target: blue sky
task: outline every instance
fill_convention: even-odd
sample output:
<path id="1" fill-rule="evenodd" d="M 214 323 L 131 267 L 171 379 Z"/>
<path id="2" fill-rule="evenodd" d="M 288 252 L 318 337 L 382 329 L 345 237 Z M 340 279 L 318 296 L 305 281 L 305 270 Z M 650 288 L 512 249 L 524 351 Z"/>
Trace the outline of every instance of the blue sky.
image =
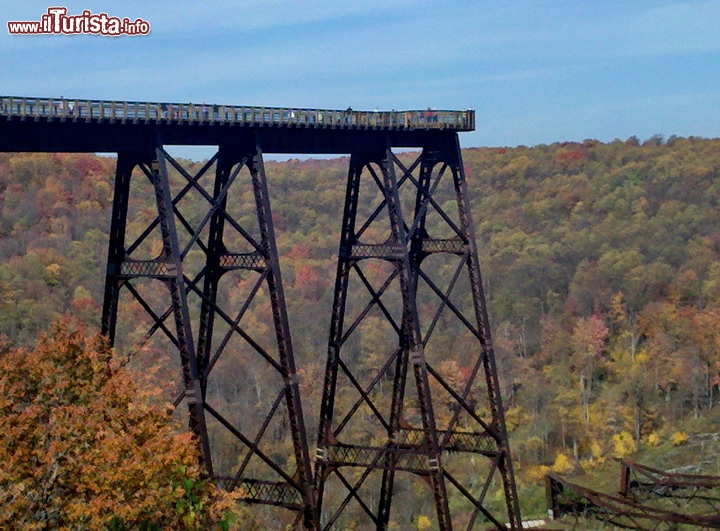
<path id="1" fill-rule="evenodd" d="M 655 135 L 720 137 L 720 1 L 670 0 L 595 1 L 575 0 L 227 0 L 210 2 L 150 0 L 41 2 L 0 0 L 4 28 L 0 33 L 0 91 L 5 95 L 19 95 L 151 101 L 167 101 L 362 109 L 475 108 L 478 130 L 460 136 L 463 147 L 532 145 L 591 138 L 608 141 L 636 136 L 643 140 Z M 70 15 L 85 11 L 148 21 L 152 29 L 148 36 L 10 36 L 6 20 L 38 21 L 50 6 L 66 6 Z"/>

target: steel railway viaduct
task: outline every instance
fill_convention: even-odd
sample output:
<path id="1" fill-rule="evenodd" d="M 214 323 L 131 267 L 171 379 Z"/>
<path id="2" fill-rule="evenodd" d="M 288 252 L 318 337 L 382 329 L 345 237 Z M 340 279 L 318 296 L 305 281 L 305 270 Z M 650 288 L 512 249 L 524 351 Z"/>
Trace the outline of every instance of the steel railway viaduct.
<path id="1" fill-rule="evenodd" d="M 226 488 L 237 488 L 246 502 L 264 506 L 282 521 L 314 530 L 346 528 L 352 521 L 361 528 L 388 529 L 393 502 L 402 498 L 429 513 L 437 529 L 521 529 L 521 522 L 458 134 L 474 129 L 474 111 L 366 111 L 0 97 L 0 150 L 7 152 L 117 152 L 101 330 L 114 342 L 122 305 L 133 303 L 151 324 L 145 339 L 158 335 L 177 356 L 183 379 L 174 405 L 186 408 L 206 472 Z M 274 230 L 263 153 L 350 154 L 334 289 L 322 385 L 314 448 L 309 444 L 298 374 Z M 262 383 L 270 397 L 250 420 L 241 417 L 210 390 L 225 368 L 242 362 L 262 368 Z M 194 174 L 166 152 L 167 145 L 218 146 L 215 155 Z M 151 221 L 138 228 L 135 188 L 145 186 L 152 205 Z M 246 192 L 254 196 L 254 212 L 237 212 L 235 197 Z M 270 341 L 258 335 L 252 325 L 253 312 L 268 325 Z M 292 455 L 277 456 L 278 432 L 292 451 Z M 189 201 L 202 205 L 200 216 L 186 214 Z M 229 448 L 234 457 L 219 464 L 217 456 Z M 246 291 L 227 297 L 242 282 Z"/>

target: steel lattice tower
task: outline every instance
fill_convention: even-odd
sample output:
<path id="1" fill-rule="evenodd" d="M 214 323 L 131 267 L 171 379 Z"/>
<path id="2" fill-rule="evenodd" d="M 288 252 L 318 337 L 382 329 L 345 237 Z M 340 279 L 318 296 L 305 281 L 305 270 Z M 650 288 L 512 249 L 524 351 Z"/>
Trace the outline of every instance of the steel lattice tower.
<path id="1" fill-rule="evenodd" d="M 519 510 L 512 469 L 465 178 L 458 143 L 426 147 L 415 160 L 405 163 L 391 151 L 351 155 L 341 235 L 315 467 L 323 529 L 334 529 L 353 519 L 380 530 L 389 527 L 394 499 L 408 495 L 409 488 L 398 484 L 399 475 L 409 473 L 426 483 L 426 493 L 414 496 L 415 505 L 433 506 L 438 529 L 475 528 L 483 522 L 505 530 L 505 523 L 520 529 Z M 488 496 L 494 482 L 501 482 L 506 506 L 493 508 Z M 449 321 L 459 341 L 434 338 Z M 465 484 L 468 470 L 473 470 L 472 486 Z M 451 511 L 449 497 L 459 500 Z"/>
<path id="2" fill-rule="evenodd" d="M 206 471 L 228 488 L 242 488 L 244 501 L 282 507 L 295 512 L 294 523 L 303 520 L 312 528 L 317 518 L 311 485 L 311 469 L 293 352 L 280 273 L 262 155 L 259 148 L 246 150 L 223 148 L 195 175 L 191 175 L 159 145 L 153 153 L 120 153 L 118 159 L 103 313 L 103 331 L 114 343 L 121 291 L 127 291 L 153 321 L 145 341 L 161 330 L 179 352 L 184 380 L 174 405 L 187 404 L 192 432 L 196 435 Z M 207 393 L 215 371 L 220 379 L 228 363 L 254 365 L 273 397 L 252 419 L 238 418 L 232 406 Z M 145 176 L 155 197 L 156 214 L 134 240 L 126 243 L 131 178 Z M 248 184 L 255 201 L 252 228 L 242 225 L 228 207 L 230 195 L 243 193 L 242 184 Z M 234 282 L 248 285 L 241 298 L 231 306 L 217 297 L 220 282 Z M 248 321 L 252 312 L 268 312 L 272 322 L 271 338 L 258 336 Z M 167 287 L 166 309 L 158 309 L 159 293 L 137 285 L 142 278 L 159 281 Z M 280 461 L 274 453 L 274 445 L 289 432 L 294 454 Z M 155 258 L 135 258 L 152 241 L 161 250 Z M 183 205 L 192 200 L 205 202 L 199 213 L 183 214 Z M 220 446 L 233 455 L 232 462 L 216 468 Z M 173 194 L 167 164 L 177 170 L 176 189 Z M 210 180 L 215 172 L 210 192 L 200 182 Z M 137 167 L 142 175 L 132 174 Z M 174 327 L 167 322 L 172 317 Z"/>

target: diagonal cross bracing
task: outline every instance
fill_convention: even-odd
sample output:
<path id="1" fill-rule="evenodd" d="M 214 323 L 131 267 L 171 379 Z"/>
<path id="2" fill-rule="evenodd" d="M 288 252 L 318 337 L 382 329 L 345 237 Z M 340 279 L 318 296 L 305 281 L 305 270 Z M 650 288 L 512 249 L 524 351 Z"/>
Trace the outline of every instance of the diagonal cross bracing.
<path id="1" fill-rule="evenodd" d="M 179 354 L 181 379 L 171 394 L 176 406 L 185 403 L 207 472 L 254 504 L 270 529 L 302 524 L 309 529 L 333 529 L 354 523 L 379 530 L 402 520 L 400 500 L 428 511 L 437 529 L 521 528 L 501 400 L 457 132 L 474 129 L 473 111 L 361 112 L 221 106 L 206 116 L 202 105 L 172 104 L 174 114 L 162 115 L 163 104 L 0 97 L 0 150 L 118 152 L 102 321 L 103 330 L 113 342 L 142 343 L 128 363 L 147 355 L 160 358 L 168 352 Z M 311 465 L 261 149 L 275 153 L 351 153 L 342 225 L 314 469 Z M 162 144 L 222 146 L 203 167 L 191 167 L 168 156 Z M 129 312 L 147 320 L 148 332 L 130 329 Z M 249 190 L 255 205 L 238 207 L 239 189 Z M 234 405 L 242 401 L 255 405 L 251 414 L 240 415 Z M 421 154 L 394 154 L 390 148 L 422 148 Z M 233 389 L 232 401 L 219 394 L 220 383 Z M 293 448 L 288 455 L 279 455 L 278 448 Z"/>
<path id="2" fill-rule="evenodd" d="M 190 413 L 190 428 L 197 438 L 206 471 L 229 488 L 237 488 L 245 501 L 292 511 L 310 528 L 316 527 L 317 517 L 311 483 L 311 468 L 292 345 L 286 311 L 261 149 L 234 149 L 221 147 L 215 157 L 194 175 L 159 146 L 153 153 L 123 153 L 119 155 L 103 315 L 103 330 L 114 340 L 123 293 L 128 292 L 153 323 L 144 341 L 162 349 L 160 339 L 153 337 L 154 331 L 162 330 L 180 355 L 183 378 L 175 404 L 186 403 Z M 250 422 L 237 416 L 232 407 L 214 392 L 215 381 L 231 370 L 254 370 L 257 387 L 260 378 L 267 379 L 275 386 Z M 238 221 L 229 197 L 242 186 L 249 188 L 255 199 L 254 225 L 246 227 Z M 151 208 L 147 203 L 133 210 L 133 201 L 148 195 L 132 189 L 148 184 L 155 193 L 155 207 L 144 228 L 138 228 L 138 217 Z M 279 463 L 274 448 L 279 437 L 289 437 L 293 454 Z M 244 299 L 228 305 L 227 287 L 235 283 L 245 285 Z M 262 309 L 270 314 L 270 326 L 259 326 L 253 314 Z M 132 224 L 139 235 L 133 239 L 127 236 L 127 224 Z M 152 285 L 164 286 L 169 297 Z M 146 255 L 159 249 L 159 254 L 153 258 Z M 174 315 L 174 328 L 166 321 Z M 135 181 L 143 173 L 147 180 Z"/>
<path id="3" fill-rule="evenodd" d="M 409 474 L 427 492 L 414 505 L 434 506 L 434 523 L 438 529 L 477 529 L 479 525 L 519 529 L 521 524 L 477 256 L 464 174 L 461 164 L 458 145 L 435 150 L 425 149 L 413 161 L 390 152 L 354 153 L 350 159 L 319 429 L 315 474 L 322 529 L 333 529 L 355 520 L 377 529 L 387 529 L 392 517 L 393 501 L 406 496 L 398 481 Z M 448 321 L 453 329 L 461 328 L 468 353 L 447 348 Z M 489 501 L 489 488 L 500 481 L 505 505 L 499 509 Z M 449 496 L 462 499 L 466 509 L 449 509 Z M 467 484 L 467 467 L 474 469 L 473 487 Z M 483 466 L 474 466 L 478 459 L 486 460 Z"/>

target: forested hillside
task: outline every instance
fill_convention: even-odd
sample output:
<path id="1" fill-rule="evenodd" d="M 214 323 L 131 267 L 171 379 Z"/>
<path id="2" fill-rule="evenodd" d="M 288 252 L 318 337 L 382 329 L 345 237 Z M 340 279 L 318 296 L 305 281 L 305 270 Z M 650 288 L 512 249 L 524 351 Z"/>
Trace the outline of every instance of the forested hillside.
<path id="1" fill-rule="evenodd" d="M 682 444 L 695 433 L 719 431 L 720 361 L 720 140 L 656 137 L 642 143 L 635 138 L 606 144 L 593 141 L 513 148 L 476 148 L 463 151 L 503 392 L 521 493 L 532 487 L 549 467 L 561 472 L 598 469 L 616 457 Z M 91 155 L 0 153 L 0 332 L 19 344 L 28 344 L 58 316 L 69 313 L 96 325 L 100 318 L 115 160 Z M 291 323 L 301 373 L 310 382 L 322 375 L 348 159 L 266 162 Z M 304 386 L 309 405 L 321 389 Z M 238 200 L 253 209 L 251 194 Z"/>

